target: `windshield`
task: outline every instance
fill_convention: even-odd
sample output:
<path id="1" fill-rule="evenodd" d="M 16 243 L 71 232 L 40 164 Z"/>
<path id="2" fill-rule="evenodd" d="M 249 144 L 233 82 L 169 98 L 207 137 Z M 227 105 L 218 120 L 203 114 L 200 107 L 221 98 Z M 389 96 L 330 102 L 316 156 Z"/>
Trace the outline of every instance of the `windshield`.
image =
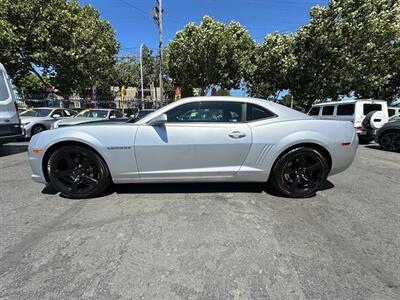
<path id="1" fill-rule="evenodd" d="M 140 110 L 137 116 L 138 119 L 140 119 L 144 117 L 153 112 L 155 111 L 152 110 L 142 110 L 141 112 Z"/>
<path id="2" fill-rule="evenodd" d="M 81 118 L 107 118 L 108 112 L 109 111 L 99 110 L 85 110 L 76 115 L 77 118 L 83 117 Z"/>
<path id="3" fill-rule="evenodd" d="M 52 109 L 30 109 L 25 111 L 20 114 L 23 117 L 47 117 L 52 111 Z"/>

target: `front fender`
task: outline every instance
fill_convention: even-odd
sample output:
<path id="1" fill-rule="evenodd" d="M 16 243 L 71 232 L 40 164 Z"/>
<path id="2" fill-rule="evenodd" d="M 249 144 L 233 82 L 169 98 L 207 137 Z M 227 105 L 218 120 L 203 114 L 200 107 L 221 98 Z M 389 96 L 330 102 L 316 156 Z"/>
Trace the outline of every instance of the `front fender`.
<path id="1" fill-rule="evenodd" d="M 42 161 L 45 155 L 50 148 L 60 143 L 70 142 L 71 143 L 81 143 L 90 147 L 97 151 L 102 157 L 109 168 L 112 179 L 125 178 L 134 178 L 139 176 L 134 155 L 134 148 L 133 148 L 135 132 L 137 128 L 133 126 L 97 126 L 95 127 L 73 127 L 63 128 L 47 131 L 39 134 L 32 139 L 29 148 L 29 152 L 30 160 L 38 159 Z M 39 149 L 44 150 L 39 157 L 32 153 L 32 149 Z"/>

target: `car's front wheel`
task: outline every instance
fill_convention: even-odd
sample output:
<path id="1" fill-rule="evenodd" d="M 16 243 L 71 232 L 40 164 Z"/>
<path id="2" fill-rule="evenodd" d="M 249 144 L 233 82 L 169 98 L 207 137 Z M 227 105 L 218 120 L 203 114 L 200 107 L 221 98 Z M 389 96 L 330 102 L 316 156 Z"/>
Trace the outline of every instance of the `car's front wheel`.
<path id="1" fill-rule="evenodd" d="M 55 151 L 50 157 L 47 166 L 48 173 L 50 181 L 53 187 L 63 195 L 69 198 L 79 199 L 80 198 L 90 198 L 96 196 L 105 190 L 111 182 L 109 172 L 107 166 L 100 156 L 95 152 L 85 147 L 77 145 L 71 145 L 67 146 L 63 146 Z"/>
<path id="2" fill-rule="evenodd" d="M 273 168 L 270 180 L 281 195 L 288 197 L 295 198 L 303 198 L 312 196 L 316 193 L 328 176 L 329 170 L 329 165 L 325 156 L 319 151 L 310 147 L 297 147 L 283 154 L 276 162 Z"/>
<path id="3" fill-rule="evenodd" d="M 46 130 L 46 129 L 47 128 L 42 125 L 36 125 L 32 128 L 31 133 L 32 136 L 37 134 Z"/>
<path id="4" fill-rule="evenodd" d="M 385 150 L 390 151 L 400 152 L 400 131 L 389 131 L 384 133 L 383 133 L 379 140 L 379 143 L 381 147 Z"/>

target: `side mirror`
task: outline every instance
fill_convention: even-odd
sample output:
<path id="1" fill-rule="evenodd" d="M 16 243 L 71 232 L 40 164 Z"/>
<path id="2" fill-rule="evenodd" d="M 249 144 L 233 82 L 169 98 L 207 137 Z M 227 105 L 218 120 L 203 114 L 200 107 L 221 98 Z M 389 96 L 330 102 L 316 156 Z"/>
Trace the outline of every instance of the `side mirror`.
<path id="1" fill-rule="evenodd" d="M 62 116 L 59 114 L 55 114 L 51 117 L 55 118 L 59 118 Z"/>
<path id="2" fill-rule="evenodd" d="M 164 126 L 167 121 L 167 116 L 166 114 L 162 114 L 153 118 L 148 124 L 151 126 Z"/>
<path id="3" fill-rule="evenodd" d="M 116 117 L 117 116 L 114 115 L 110 116 L 110 119 L 116 119 Z"/>

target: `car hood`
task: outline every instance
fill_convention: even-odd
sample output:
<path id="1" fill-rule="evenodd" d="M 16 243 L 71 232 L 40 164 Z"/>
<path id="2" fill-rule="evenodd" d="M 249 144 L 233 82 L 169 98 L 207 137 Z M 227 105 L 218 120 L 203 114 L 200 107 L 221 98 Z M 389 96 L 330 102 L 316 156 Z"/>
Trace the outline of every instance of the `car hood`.
<path id="1" fill-rule="evenodd" d="M 21 123 L 28 123 L 40 121 L 44 120 L 48 120 L 51 118 L 47 117 L 25 117 L 21 116 L 20 119 L 21 119 Z"/>
<path id="2" fill-rule="evenodd" d="M 73 125 L 88 122 L 97 121 L 101 121 L 106 120 L 108 119 L 100 118 L 88 118 L 80 117 L 78 118 L 70 118 L 61 120 L 56 123 L 59 125 Z"/>

